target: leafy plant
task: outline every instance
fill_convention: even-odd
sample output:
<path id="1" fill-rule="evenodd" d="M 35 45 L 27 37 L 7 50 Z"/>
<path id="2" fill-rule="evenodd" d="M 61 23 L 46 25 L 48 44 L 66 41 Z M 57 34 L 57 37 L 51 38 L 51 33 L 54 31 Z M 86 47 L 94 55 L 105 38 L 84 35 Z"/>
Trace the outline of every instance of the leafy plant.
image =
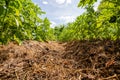
<path id="1" fill-rule="evenodd" d="M 77 40 L 84 40 L 88 39 L 86 40 L 99 39 L 110 39 L 115 40 L 120 38 L 120 1 L 118 0 L 117 1 L 111 0 L 102 0 L 99 6 L 97 11 L 94 10 L 94 5 L 93 7 L 94 2 L 98 1 L 96 0 L 80 0 L 79 5 L 78 3 L 79 8 L 80 6 L 85 8 L 86 10 L 86 12 L 85 12 L 81 15 L 77 17 L 75 21 L 66 27 L 64 29 L 60 35 L 60 39 L 58 40 L 62 41 Z"/>
<path id="2" fill-rule="evenodd" d="M 31 0 L 0 0 L 0 42 L 2 43 L 6 43 L 10 41 L 18 41 L 16 42 L 21 43 L 21 41 L 25 40 L 29 40 L 29 39 L 33 40 L 33 39 L 41 41 L 47 39 L 48 35 L 52 33 L 49 32 L 51 31 L 50 28 L 50 23 L 48 19 L 46 17 L 43 21 L 40 17 L 41 15 L 45 13 L 46 12 L 43 12 L 39 6 L 34 4 Z M 47 33 L 43 32 L 46 31 L 47 31 Z M 43 27 L 44 29 L 42 32 Z M 44 35 L 41 34 L 45 33 L 44 34 Z"/>

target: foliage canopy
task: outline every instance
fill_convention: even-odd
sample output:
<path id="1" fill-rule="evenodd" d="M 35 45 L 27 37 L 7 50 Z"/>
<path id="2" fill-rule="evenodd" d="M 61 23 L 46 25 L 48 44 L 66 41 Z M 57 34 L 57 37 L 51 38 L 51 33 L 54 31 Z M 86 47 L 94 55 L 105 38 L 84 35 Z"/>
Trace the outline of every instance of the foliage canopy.
<path id="1" fill-rule="evenodd" d="M 43 12 L 39 6 L 34 4 L 31 0 L 0 0 L 0 42 L 2 43 L 6 43 L 10 41 L 16 41 L 20 43 L 22 42 L 20 41 L 26 40 L 30 40 L 28 39 L 34 40 L 32 39 L 36 40 L 40 40 L 41 41 L 47 39 L 48 33 L 47 35 L 46 31 L 49 32 L 50 28 L 50 23 L 48 19 L 47 18 L 43 19 L 40 18 L 41 15 L 45 13 L 46 12 Z M 48 35 L 52 35 L 51 33 Z M 43 28 L 44 25 L 44 30 Z M 44 36 L 46 37 L 43 37 Z"/>

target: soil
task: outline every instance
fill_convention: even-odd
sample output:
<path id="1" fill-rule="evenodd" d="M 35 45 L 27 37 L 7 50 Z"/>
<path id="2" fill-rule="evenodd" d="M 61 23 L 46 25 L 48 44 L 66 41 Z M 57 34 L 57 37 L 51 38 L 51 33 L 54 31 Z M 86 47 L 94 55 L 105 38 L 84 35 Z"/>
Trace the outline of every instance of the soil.
<path id="1" fill-rule="evenodd" d="M 24 41 L 22 45 L 18 45 L 18 44 L 14 42 L 10 42 L 9 44 L 5 45 L 0 45 L 0 80 L 120 80 L 120 40 L 113 41 L 109 40 L 94 40 L 90 41 L 86 40 L 82 41 L 74 41 L 63 43 L 51 41 L 49 42 L 42 42 L 32 41 L 28 40 L 30 41 Z"/>

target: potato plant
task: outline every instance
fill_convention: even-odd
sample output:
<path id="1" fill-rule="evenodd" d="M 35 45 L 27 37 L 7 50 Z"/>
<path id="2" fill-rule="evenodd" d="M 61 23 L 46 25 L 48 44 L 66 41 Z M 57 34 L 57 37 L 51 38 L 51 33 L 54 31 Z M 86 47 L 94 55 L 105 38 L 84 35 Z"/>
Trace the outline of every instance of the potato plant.
<path id="1" fill-rule="evenodd" d="M 8 43 L 10 41 L 18 41 L 16 42 L 20 43 L 24 40 L 35 40 L 44 41 L 45 39 L 43 37 L 49 34 L 50 35 L 52 35 L 49 30 L 50 30 L 50 21 L 47 19 L 42 19 L 39 17 L 43 14 L 44 14 L 46 13 L 42 11 L 40 7 L 32 2 L 32 0 L 0 0 L 0 43 Z M 47 34 L 45 34 L 45 31 L 50 32 Z M 43 31 L 43 26 L 46 27 Z M 42 35 L 43 34 L 45 35 Z"/>
<path id="2" fill-rule="evenodd" d="M 86 9 L 86 11 L 81 15 L 76 18 L 76 20 L 69 25 L 67 25 L 61 33 L 60 37 L 60 41 L 78 40 L 85 40 L 102 39 L 108 39 L 115 40 L 120 38 L 120 1 L 118 0 L 117 1 L 113 0 L 102 0 L 99 6 L 98 5 L 98 9 L 96 12 L 94 9 L 93 3 L 97 1 L 98 0 L 80 0 L 80 3 L 77 5 L 80 7 L 82 7 Z"/>

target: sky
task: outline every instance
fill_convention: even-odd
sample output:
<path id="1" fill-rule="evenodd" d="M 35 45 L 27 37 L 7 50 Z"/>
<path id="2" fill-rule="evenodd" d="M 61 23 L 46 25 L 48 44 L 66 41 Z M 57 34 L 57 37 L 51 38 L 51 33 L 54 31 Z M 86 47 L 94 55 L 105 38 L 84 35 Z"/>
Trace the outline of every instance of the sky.
<path id="1" fill-rule="evenodd" d="M 39 5 L 42 10 L 46 12 L 47 13 L 41 16 L 43 17 L 47 17 L 49 19 L 51 23 L 51 27 L 53 27 L 60 24 L 67 24 L 65 23 L 73 22 L 76 18 L 78 16 L 82 14 L 85 10 L 81 8 L 78 8 L 77 6 L 79 2 L 79 0 L 32 0 L 34 3 Z M 94 9 L 95 8 L 96 10 L 99 3 L 99 0 L 95 5 Z"/>

